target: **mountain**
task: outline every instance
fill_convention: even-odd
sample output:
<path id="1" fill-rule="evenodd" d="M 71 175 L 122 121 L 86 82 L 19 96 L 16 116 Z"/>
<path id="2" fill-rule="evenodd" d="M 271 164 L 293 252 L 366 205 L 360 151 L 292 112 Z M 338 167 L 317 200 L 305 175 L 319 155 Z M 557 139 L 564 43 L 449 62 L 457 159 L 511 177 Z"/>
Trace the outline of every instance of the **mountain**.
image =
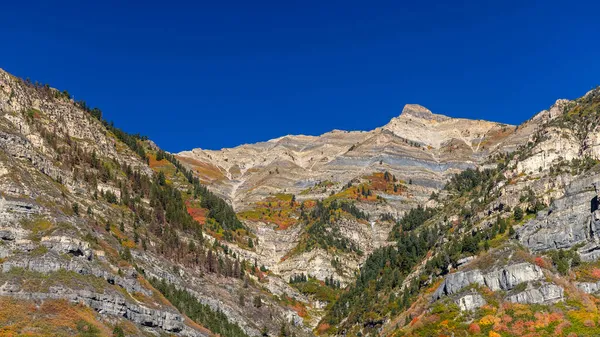
<path id="1" fill-rule="evenodd" d="M 440 188 L 447 177 L 468 167 L 474 167 L 499 147 L 513 132 L 514 126 L 490 122 L 451 118 L 433 113 L 423 107 L 411 104 L 405 106 L 400 116 L 391 120 L 387 125 L 368 132 L 335 130 L 320 136 L 286 136 L 265 142 L 216 151 L 196 149 L 179 153 L 177 157 L 195 171 L 203 182 L 208 183 L 221 195 L 229 199 L 238 210 L 245 209 L 254 201 L 263 199 L 267 195 L 285 190 L 291 193 L 299 193 L 321 181 L 329 180 L 343 184 L 365 172 L 377 171 L 382 172 L 386 170 L 405 181 L 411 179 L 423 188 L 416 191 L 420 197 L 427 197 L 430 192 Z"/>
<path id="2" fill-rule="evenodd" d="M 100 110 L 72 100 L 67 91 L 59 91 L 49 86 L 22 80 L 0 70 L 0 300 L 2 304 L 0 323 L 2 334 L 23 334 L 39 336 L 95 336 L 148 335 L 206 336 L 216 334 L 231 336 L 258 335 L 262 330 L 277 331 L 281 325 L 300 318 L 290 306 L 303 296 L 284 282 L 270 281 L 253 263 L 232 251 L 208 234 L 207 226 L 232 240 L 246 243 L 254 237 L 237 218 L 231 207 L 204 187 L 171 156 L 166 154 L 144 137 L 127 134 L 103 119 Z M 300 336 L 310 334 L 310 329 L 292 326 L 291 331 Z M 201 225 L 190 214 L 207 216 L 209 220 Z M 286 290 L 290 297 L 275 298 L 265 286 L 282 296 Z"/>
<path id="3" fill-rule="evenodd" d="M 600 251 L 599 168 L 600 89 L 592 90 L 577 100 L 560 100 L 519 126 L 443 116 L 411 103 L 386 125 L 371 131 L 334 131 L 318 136 L 287 136 L 265 142 L 216 151 L 197 149 L 170 155 L 144 136 L 125 133 L 102 117 L 102 111 L 47 85 L 23 80 L 0 71 L 0 334 L 44 336 L 267 336 L 363 335 L 414 336 L 599 336 Z"/>
<path id="4" fill-rule="evenodd" d="M 450 176 L 466 169 L 481 166 L 490 155 L 503 152 L 522 133 L 516 133 L 514 126 L 491 122 L 452 118 L 436 114 L 419 105 L 408 104 L 399 115 L 386 125 L 371 131 L 334 131 L 318 136 L 287 136 L 265 142 L 216 151 L 196 149 L 179 153 L 175 156 L 216 193 L 229 200 L 249 226 L 257 233 L 261 233 L 257 253 L 252 257 L 286 279 L 296 274 L 307 274 L 322 280 L 328 277 L 338 278 L 344 283 L 351 282 L 357 269 L 371 252 L 390 243 L 388 237 L 394 221 L 408 210 L 427 203 L 431 194 L 439 192 Z M 317 240 L 313 237 L 328 236 L 322 230 L 316 231 L 309 222 L 309 226 L 288 226 L 302 218 L 301 210 L 279 205 L 289 201 L 292 194 L 297 202 L 314 203 L 318 200 L 351 200 L 360 210 L 369 214 L 369 219 L 347 217 L 330 225 L 340 231 L 347 242 L 337 245 L 333 240 L 317 245 L 306 244 Z M 356 188 L 372 191 L 371 196 L 356 195 Z M 385 180 L 384 174 L 394 178 Z M 388 221 L 379 221 L 383 215 Z"/>

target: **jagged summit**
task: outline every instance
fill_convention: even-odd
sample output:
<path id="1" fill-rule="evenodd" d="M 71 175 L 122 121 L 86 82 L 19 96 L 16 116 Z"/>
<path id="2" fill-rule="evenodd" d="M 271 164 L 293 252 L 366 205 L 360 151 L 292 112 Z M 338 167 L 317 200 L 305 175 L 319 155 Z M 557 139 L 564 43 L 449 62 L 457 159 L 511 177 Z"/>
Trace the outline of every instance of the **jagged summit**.
<path id="1" fill-rule="evenodd" d="M 403 109 L 399 117 L 400 118 L 413 117 L 430 120 L 443 121 L 450 119 L 450 117 L 438 114 L 435 114 L 425 107 L 418 104 L 406 104 Z"/>
<path id="2" fill-rule="evenodd" d="M 334 181 L 343 185 L 367 170 L 380 170 L 384 168 L 395 174 L 408 180 L 418 172 L 424 185 L 431 186 L 443 185 L 444 177 L 458 168 L 471 167 L 487 154 L 496 150 L 500 143 L 512 134 L 514 127 L 492 122 L 455 118 L 432 113 L 429 109 L 417 104 L 407 104 L 398 117 L 392 118 L 388 124 L 370 131 L 348 131 L 334 130 L 318 136 L 289 135 L 263 142 L 214 151 L 196 149 L 191 151 L 180 152 L 178 156 L 191 167 L 197 167 L 201 179 L 207 182 L 221 195 L 229 199 L 237 209 L 242 209 L 272 193 L 285 190 L 289 193 L 300 193 L 314 181 Z M 423 194 L 428 197 L 431 190 Z"/>

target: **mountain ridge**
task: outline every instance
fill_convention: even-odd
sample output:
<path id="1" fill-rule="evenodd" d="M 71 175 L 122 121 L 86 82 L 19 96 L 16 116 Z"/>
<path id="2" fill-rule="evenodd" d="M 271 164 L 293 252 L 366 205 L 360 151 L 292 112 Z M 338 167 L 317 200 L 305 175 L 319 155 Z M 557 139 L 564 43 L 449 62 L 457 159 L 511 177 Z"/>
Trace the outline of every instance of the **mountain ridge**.
<path id="1" fill-rule="evenodd" d="M 575 100 L 560 100 L 519 126 L 436 115 L 420 105 L 408 105 L 385 126 L 364 132 L 331 132 L 318 136 L 289 136 L 219 151 L 196 150 L 175 155 L 165 152 L 144 136 L 127 134 L 102 118 L 102 112 L 49 86 L 25 81 L 0 71 L 0 301 L 4 309 L 0 324 L 8 333 L 37 333 L 42 336 L 67 335 L 112 336 L 269 336 L 446 336 L 450 335 L 503 336 L 600 335 L 600 276 L 598 186 L 600 174 L 600 89 L 595 89 Z"/>

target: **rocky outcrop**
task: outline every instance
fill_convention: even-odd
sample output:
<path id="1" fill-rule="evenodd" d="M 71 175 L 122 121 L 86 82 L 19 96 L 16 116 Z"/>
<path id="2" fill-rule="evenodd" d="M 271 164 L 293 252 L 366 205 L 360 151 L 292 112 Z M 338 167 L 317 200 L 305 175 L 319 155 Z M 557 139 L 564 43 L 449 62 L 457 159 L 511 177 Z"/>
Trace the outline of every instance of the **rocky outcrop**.
<path id="1" fill-rule="evenodd" d="M 503 269 L 494 270 L 484 274 L 478 269 L 467 271 L 456 272 L 447 276 L 444 281 L 433 294 L 433 299 L 438 299 L 446 295 L 451 295 L 457 293 L 464 288 L 473 284 L 487 287 L 494 291 L 501 290 L 508 290 L 512 289 L 519 284 L 526 282 L 541 280 L 544 276 L 540 267 L 529 263 L 518 263 L 501 268 Z"/>
<path id="2" fill-rule="evenodd" d="M 564 301 L 564 289 L 556 284 L 543 282 L 540 286 L 535 286 L 531 283 L 527 283 L 527 289 L 523 291 L 507 297 L 508 301 L 516 303 L 529 304 L 548 304 Z"/>
<path id="3" fill-rule="evenodd" d="M 463 294 L 462 290 L 472 285 L 485 286 L 493 291 L 497 291 L 501 290 L 510 292 L 505 299 L 510 302 L 526 304 L 546 304 L 559 302 L 564 300 L 564 289 L 556 284 L 544 282 L 545 277 L 541 268 L 535 265 L 526 262 L 509 265 L 503 268 L 484 273 L 477 269 L 463 272 L 459 272 L 446 276 L 444 281 L 433 294 L 433 300 L 437 300 L 445 296 L 457 294 L 462 294 L 455 301 L 463 311 L 477 308 L 485 304 L 485 300 L 477 293 L 471 293 Z M 519 291 L 517 286 L 525 284 L 525 288 Z"/>
<path id="4" fill-rule="evenodd" d="M 129 273 L 128 277 L 116 275 L 88 261 L 84 258 L 77 258 L 65 259 L 51 253 L 46 254 L 38 257 L 24 257 L 17 259 L 10 259 L 0 264 L 2 272 L 6 273 L 16 268 L 47 274 L 60 271 L 71 271 L 81 275 L 90 275 L 104 279 L 109 284 L 118 285 L 130 293 L 141 293 L 147 296 L 151 296 L 152 292 L 141 285 L 137 279 L 137 275 L 134 270 Z"/>
<path id="5" fill-rule="evenodd" d="M 569 249 L 575 245 L 587 243 L 600 238 L 600 224 L 597 207 L 598 194 L 593 185 L 600 180 L 600 175 L 591 175 L 584 177 L 580 177 L 572 182 L 566 189 L 565 196 L 554 201 L 547 212 L 538 213 L 536 218 L 524 224 L 517 232 L 519 241 L 532 251 L 539 252 L 555 249 Z M 587 251 L 591 251 L 588 246 Z"/>
<path id="6" fill-rule="evenodd" d="M 476 309 L 486 304 L 486 302 L 484 298 L 479 294 L 477 293 L 473 293 L 475 294 L 467 294 L 461 297 L 455 301 L 455 303 L 460 306 L 459 307 L 461 311 L 468 311 Z"/>
<path id="7" fill-rule="evenodd" d="M 519 284 L 526 282 L 540 280 L 545 277 L 541 268 L 535 265 L 528 263 L 520 263 L 518 264 L 509 265 L 500 270 L 496 270 L 486 274 L 484 276 L 485 285 L 493 291 L 502 290 L 508 290 L 512 289 Z"/>
<path id="8" fill-rule="evenodd" d="M 551 128 L 544 131 L 544 136 L 545 141 L 541 142 L 534 147 L 531 155 L 517 163 L 517 172 L 530 174 L 547 170 L 553 165 L 563 160 L 569 161 L 580 157 L 581 145 L 575 136 L 568 131 L 561 129 Z"/>
<path id="9" fill-rule="evenodd" d="M 51 236 L 49 237 L 41 237 L 41 244 L 51 250 L 61 253 L 71 254 L 75 256 L 82 256 L 91 261 L 93 254 L 91 247 L 90 249 L 90 244 L 84 241 L 64 236 Z"/>
<path id="10" fill-rule="evenodd" d="M 577 288 L 588 294 L 592 294 L 596 293 L 600 291 L 600 281 L 596 282 L 576 282 L 575 284 Z"/>
<path id="11" fill-rule="evenodd" d="M 22 291 L 17 285 L 6 283 L 0 286 L 0 295 L 29 300 L 66 299 L 74 303 L 82 303 L 103 314 L 119 317 L 123 317 L 133 322 L 146 327 L 159 328 L 166 331 L 175 333 L 185 331 L 187 336 L 207 336 L 199 332 L 185 327 L 183 317 L 174 311 L 165 311 L 149 308 L 142 305 L 131 303 L 126 300 L 121 296 L 113 294 L 99 293 L 88 290 L 75 290 L 66 288 L 59 286 L 55 287 L 51 287 L 49 292 L 30 292 Z"/>

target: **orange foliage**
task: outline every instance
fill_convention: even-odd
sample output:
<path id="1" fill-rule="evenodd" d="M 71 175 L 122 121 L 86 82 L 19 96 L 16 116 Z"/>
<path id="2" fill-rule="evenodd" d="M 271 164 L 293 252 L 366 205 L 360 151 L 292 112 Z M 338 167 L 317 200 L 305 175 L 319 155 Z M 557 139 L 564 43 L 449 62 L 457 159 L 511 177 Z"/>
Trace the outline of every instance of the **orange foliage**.
<path id="1" fill-rule="evenodd" d="M 149 162 L 149 167 L 153 169 L 166 166 L 169 164 L 169 161 L 165 159 L 163 159 L 159 161 L 156 160 L 156 156 L 151 154 L 149 156 L 148 154 Z"/>
<path id="2" fill-rule="evenodd" d="M 512 325 L 511 330 L 512 333 L 519 336 L 524 334 L 527 328 L 524 320 L 518 320 Z"/>
<path id="3" fill-rule="evenodd" d="M 496 322 L 493 327 L 493 331 L 499 332 L 503 331 L 507 331 L 509 330 L 507 324 L 502 323 L 500 322 Z"/>
<path id="4" fill-rule="evenodd" d="M 542 268 L 548 268 L 548 266 L 544 258 L 540 257 L 536 257 L 534 261 L 536 265 Z"/>
<path id="5" fill-rule="evenodd" d="M 469 333 L 474 334 L 478 334 L 482 331 L 481 330 L 480 326 L 476 323 L 471 323 L 468 329 Z"/>
<path id="6" fill-rule="evenodd" d="M 239 213 L 238 216 L 245 219 L 253 221 L 261 221 L 276 224 L 278 230 L 284 230 L 292 226 L 298 222 L 297 219 L 301 212 L 300 210 L 301 204 L 298 202 L 291 203 L 291 195 L 280 195 L 267 198 L 263 201 L 256 202 L 253 210 L 250 210 Z M 315 206 L 316 202 L 313 200 L 307 200 L 303 202 L 305 211 Z M 290 200 L 281 200 L 283 196 L 288 197 Z"/>
<path id="7" fill-rule="evenodd" d="M 217 167 L 211 164 L 205 163 L 188 157 L 180 156 L 175 156 L 180 162 L 188 164 L 192 169 L 199 177 L 203 183 L 216 181 L 225 179 L 225 176 L 221 170 Z"/>
<path id="8" fill-rule="evenodd" d="M 591 275 L 596 278 L 599 279 L 600 279 L 600 269 L 598 268 L 593 268 L 592 272 L 591 270 Z"/>
<path id="9" fill-rule="evenodd" d="M 305 318 L 308 314 L 306 307 L 300 302 L 295 302 L 290 308 L 295 311 L 296 311 L 299 316 Z"/>
<path id="10" fill-rule="evenodd" d="M 552 323 L 558 321 L 562 320 L 564 316 L 562 315 L 564 314 L 556 312 L 554 313 L 541 312 L 537 312 L 533 315 L 536 319 L 535 324 L 535 328 L 542 328 L 546 327 Z"/>
<path id="11" fill-rule="evenodd" d="M 189 215 L 195 220 L 199 223 L 201 224 L 205 224 L 206 220 L 206 216 L 207 210 L 203 208 L 196 206 L 192 205 L 190 201 L 188 201 L 190 200 L 186 201 L 186 208 Z"/>
<path id="12" fill-rule="evenodd" d="M 91 327 L 97 329 L 101 335 L 109 336 L 111 331 L 97 319 L 96 314 L 93 310 L 85 306 L 71 303 L 65 300 L 46 300 L 40 304 L 32 301 L 22 300 L 17 300 L 6 297 L 0 297 L 0 336 L 44 336 L 77 335 L 77 329 L 89 330 Z"/>
<path id="13" fill-rule="evenodd" d="M 380 191 L 386 193 L 386 194 L 399 195 L 406 191 L 406 187 L 402 183 L 398 181 L 394 182 L 392 178 L 389 181 L 385 179 L 385 174 L 381 172 L 376 172 L 369 176 L 364 177 L 370 181 L 365 187 L 375 191 Z M 394 186 L 396 186 L 396 191 L 394 191 Z M 390 179 L 392 176 L 390 173 Z"/>
<path id="14" fill-rule="evenodd" d="M 330 325 L 327 323 L 321 323 L 317 328 L 317 330 L 318 334 L 322 334 L 328 330 L 329 328 L 330 330 Z"/>

